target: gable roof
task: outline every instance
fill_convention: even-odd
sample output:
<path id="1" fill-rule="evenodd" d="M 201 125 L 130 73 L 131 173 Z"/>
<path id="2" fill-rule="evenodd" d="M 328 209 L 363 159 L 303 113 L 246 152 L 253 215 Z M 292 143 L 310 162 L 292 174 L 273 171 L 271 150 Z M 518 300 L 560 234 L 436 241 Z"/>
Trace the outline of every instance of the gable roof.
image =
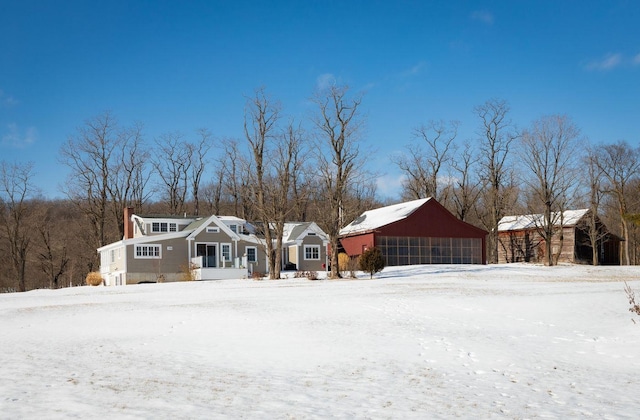
<path id="1" fill-rule="evenodd" d="M 534 229 L 542 225 L 543 221 L 543 214 L 530 214 L 528 215 L 516 215 L 506 216 L 501 219 L 498 224 L 498 231 L 510 231 Z M 589 211 L 589 209 L 581 209 L 577 210 L 567 210 L 562 213 L 563 225 L 568 227 L 575 226 Z M 560 226 L 561 219 L 559 213 L 552 213 L 551 218 L 554 222 L 554 226 Z"/>
<path id="2" fill-rule="evenodd" d="M 369 231 L 379 228 L 406 218 L 432 198 L 425 198 L 383 207 L 365 212 L 354 220 L 351 223 L 340 230 L 340 235 L 347 235 Z"/>
<path id="3" fill-rule="evenodd" d="M 319 237 L 323 240 L 327 240 L 326 233 L 314 222 L 288 222 L 284 224 L 283 238 L 283 242 L 291 242 L 299 240 L 305 232 L 313 232 Z"/>
<path id="4" fill-rule="evenodd" d="M 193 229 L 191 233 L 187 237 L 188 240 L 193 239 L 208 226 L 213 223 L 217 226 L 230 237 L 237 240 L 239 239 L 239 235 L 234 232 L 214 214 L 206 218 L 193 222 L 183 231 L 187 231 L 187 228 Z"/>

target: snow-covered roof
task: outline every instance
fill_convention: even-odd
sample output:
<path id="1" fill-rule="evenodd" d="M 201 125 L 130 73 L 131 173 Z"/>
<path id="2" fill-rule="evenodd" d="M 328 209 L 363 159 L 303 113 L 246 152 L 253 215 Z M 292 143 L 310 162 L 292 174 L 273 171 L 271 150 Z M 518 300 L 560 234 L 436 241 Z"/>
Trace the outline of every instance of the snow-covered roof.
<path id="1" fill-rule="evenodd" d="M 365 212 L 349 224 L 340 230 L 340 235 L 345 235 L 364 232 L 376 229 L 406 218 L 427 202 L 431 198 L 425 198 L 383 207 Z"/>
<path id="2" fill-rule="evenodd" d="M 527 215 L 513 215 L 503 217 L 498 224 L 498 231 L 509 231 L 533 229 L 542 225 L 543 218 L 543 214 L 531 214 Z M 581 218 L 585 216 L 589 209 L 581 209 L 577 210 L 567 210 L 563 212 L 563 216 L 561 219 L 557 213 L 552 213 L 551 218 L 554 222 L 554 225 L 559 226 L 561 221 L 562 221 L 563 226 L 575 226 Z"/>
<path id="3" fill-rule="evenodd" d="M 305 232 L 312 232 L 314 233 L 323 240 L 328 240 L 325 232 L 314 222 L 288 222 L 284 224 L 283 237 L 283 241 L 286 242 L 298 241 Z"/>
<path id="4" fill-rule="evenodd" d="M 309 222 L 288 222 L 284 224 L 283 237 L 283 241 L 292 241 L 297 239 L 299 235 L 307 229 L 311 223 Z"/>

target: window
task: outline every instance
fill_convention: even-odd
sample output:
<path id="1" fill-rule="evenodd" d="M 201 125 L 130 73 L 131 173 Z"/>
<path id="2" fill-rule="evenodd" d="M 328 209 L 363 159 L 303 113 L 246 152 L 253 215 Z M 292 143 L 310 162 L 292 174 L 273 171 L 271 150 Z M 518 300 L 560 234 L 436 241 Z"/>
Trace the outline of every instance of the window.
<path id="1" fill-rule="evenodd" d="M 304 256 L 305 260 L 319 260 L 320 258 L 320 247 L 317 245 L 306 245 L 304 248 Z"/>
<path id="2" fill-rule="evenodd" d="M 377 238 L 378 246 L 386 259 L 386 265 L 425 264 L 482 264 L 482 240 L 478 238 L 439 238 L 417 237 L 388 237 L 382 236 Z"/>
<path id="3" fill-rule="evenodd" d="M 250 262 L 257 262 L 257 248 L 255 247 L 246 247 L 246 251 L 247 261 Z"/>
<path id="4" fill-rule="evenodd" d="M 144 259 L 161 259 L 161 245 L 135 245 L 135 258 Z"/>
<path id="5" fill-rule="evenodd" d="M 219 233 L 220 230 L 219 227 L 207 227 L 206 230 L 207 233 Z"/>
<path id="6" fill-rule="evenodd" d="M 235 233 L 239 233 L 236 231 L 238 231 L 237 226 L 236 224 L 232 224 L 229 226 L 231 231 Z"/>
<path id="7" fill-rule="evenodd" d="M 231 245 L 229 244 L 221 244 L 221 258 L 223 262 L 227 261 L 231 261 Z"/>
<path id="8" fill-rule="evenodd" d="M 110 253 L 110 257 L 111 263 L 114 263 L 115 261 L 115 250 L 111 250 Z"/>
<path id="9" fill-rule="evenodd" d="M 159 222 L 153 222 L 152 225 L 152 231 L 153 233 L 157 233 L 176 232 L 177 230 L 177 224 L 175 223 Z"/>

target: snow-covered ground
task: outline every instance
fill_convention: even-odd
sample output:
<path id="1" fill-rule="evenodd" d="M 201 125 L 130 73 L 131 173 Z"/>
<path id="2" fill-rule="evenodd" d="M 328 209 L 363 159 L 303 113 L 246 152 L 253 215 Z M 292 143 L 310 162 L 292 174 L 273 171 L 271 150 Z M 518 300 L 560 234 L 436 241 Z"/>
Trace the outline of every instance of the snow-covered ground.
<path id="1" fill-rule="evenodd" d="M 637 418 L 640 412 L 640 317 L 630 313 L 622 279 L 640 293 L 640 267 L 619 267 L 498 265 L 494 266 L 420 266 L 386 269 L 373 280 L 310 281 L 299 279 L 272 281 L 235 280 L 112 287 L 84 287 L 0 295 L 0 418 L 222 418 L 237 419 L 374 418 Z"/>

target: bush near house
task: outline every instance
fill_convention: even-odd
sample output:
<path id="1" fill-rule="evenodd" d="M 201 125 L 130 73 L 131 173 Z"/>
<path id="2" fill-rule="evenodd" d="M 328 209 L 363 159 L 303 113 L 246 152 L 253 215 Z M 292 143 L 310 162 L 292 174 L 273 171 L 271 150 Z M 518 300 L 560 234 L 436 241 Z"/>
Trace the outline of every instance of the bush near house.
<path id="1" fill-rule="evenodd" d="M 98 286 L 103 284 L 103 279 L 100 273 L 98 272 L 91 272 L 89 273 L 88 273 L 85 279 L 85 284 L 87 285 L 94 286 Z"/>
<path id="2" fill-rule="evenodd" d="M 294 275 L 294 278 L 306 278 L 309 280 L 318 280 L 318 275 L 316 271 L 302 271 L 298 270 Z"/>
<path id="3" fill-rule="evenodd" d="M 361 253 L 359 260 L 359 264 L 360 270 L 366 272 L 370 274 L 370 278 L 372 278 L 374 274 L 383 270 L 385 266 L 384 258 L 382 253 L 380 249 L 375 247 L 367 249 L 362 255 Z"/>
<path id="4" fill-rule="evenodd" d="M 342 276 L 345 277 L 356 278 L 356 273 L 355 273 L 358 268 L 358 263 L 357 259 L 353 259 L 349 257 L 347 253 L 340 253 L 338 257 L 339 270 Z"/>

